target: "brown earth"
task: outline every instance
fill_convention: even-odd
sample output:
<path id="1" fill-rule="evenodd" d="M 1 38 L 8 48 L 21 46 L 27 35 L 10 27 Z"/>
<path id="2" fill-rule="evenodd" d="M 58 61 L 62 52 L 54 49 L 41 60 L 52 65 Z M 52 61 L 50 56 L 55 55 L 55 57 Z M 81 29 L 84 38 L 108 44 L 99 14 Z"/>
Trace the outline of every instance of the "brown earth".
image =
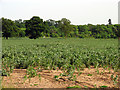
<path id="1" fill-rule="evenodd" d="M 114 84 L 113 79 L 112 81 L 111 76 L 113 73 L 115 77 L 117 74 L 120 78 L 120 74 L 117 73 L 119 72 L 114 72 L 111 68 L 110 72 L 109 70 L 104 70 L 103 68 L 99 68 L 99 73 L 97 73 L 95 68 L 91 67 L 90 69 L 86 68 L 84 68 L 86 69 L 79 71 L 83 73 L 78 76 L 78 72 L 76 70 L 74 74 L 75 76 L 76 74 L 77 78 L 75 81 L 72 81 L 68 80 L 68 76 L 62 76 L 62 77 L 60 76 L 58 80 L 57 80 L 53 77 L 56 75 L 60 75 L 61 72 L 62 74 L 62 71 L 60 70 L 41 70 L 43 71 L 36 73 L 41 75 L 41 79 L 40 81 L 38 76 L 37 76 L 30 79 L 25 80 L 24 76 L 26 75 L 26 69 L 14 69 L 13 73 L 9 74 L 11 75 L 7 77 L 8 76 L 3 76 L 2 85 L 3 88 L 65 88 L 75 86 L 79 86 L 83 88 L 85 88 L 86 85 L 89 88 L 99 88 L 101 86 L 107 86 L 111 88 L 116 88 L 120 87 L 120 86 L 117 85 L 119 84 Z M 88 74 L 90 74 L 93 76 L 88 76 Z M 118 79 L 117 80 L 118 82 Z"/>

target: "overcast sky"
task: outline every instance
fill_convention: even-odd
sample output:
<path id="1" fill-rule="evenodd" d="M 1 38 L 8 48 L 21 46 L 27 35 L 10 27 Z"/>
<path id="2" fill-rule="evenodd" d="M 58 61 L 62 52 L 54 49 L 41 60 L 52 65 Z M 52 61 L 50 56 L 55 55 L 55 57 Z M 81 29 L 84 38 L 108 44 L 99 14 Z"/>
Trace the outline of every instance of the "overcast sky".
<path id="1" fill-rule="evenodd" d="M 109 18 L 112 19 L 112 23 L 115 24 L 119 23 L 118 22 L 118 3 L 120 0 L 0 0 L 0 17 L 3 17 L 14 20 L 20 19 L 27 20 L 31 18 L 33 16 L 38 16 L 44 20 L 44 21 L 49 19 L 58 20 L 63 19 L 61 18 L 66 18 L 70 20 L 72 24 L 77 25 L 81 25 L 90 23 L 91 24 L 107 24 Z"/>

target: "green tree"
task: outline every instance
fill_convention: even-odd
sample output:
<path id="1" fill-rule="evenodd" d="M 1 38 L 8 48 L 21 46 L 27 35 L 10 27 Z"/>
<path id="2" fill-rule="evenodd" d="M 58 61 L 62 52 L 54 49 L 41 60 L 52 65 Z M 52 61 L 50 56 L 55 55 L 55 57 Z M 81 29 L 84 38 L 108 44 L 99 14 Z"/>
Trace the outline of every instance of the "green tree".
<path id="1" fill-rule="evenodd" d="M 44 21 L 47 22 L 49 26 L 54 26 L 56 23 L 56 21 L 51 19 Z"/>
<path id="2" fill-rule="evenodd" d="M 58 29 L 54 26 L 50 26 L 50 36 L 53 37 L 58 37 L 59 36 L 57 32 L 58 32 Z"/>
<path id="3" fill-rule="evenodd" d="M 73 24 L 73 28 L 75 36 L 78 37 L 79 35 L 79 31 L 78 26 L 74 25 Z"/>
<path id="4" fill-rule="evenodd" d="M 116 25 L 111 25 L 113 26 L 112 29 L 115 35 L 116 35 L 116 39 L 118 36 L 120 39 L 120 24 L 114 24 Z"/>
<path id="5" fill-rule="evenodd" d="M 70 20 L 66 19 L 67 18 L 62 18 L 61 20 L 57 22 L 58 24 L 59 29 L 61 32 L 62 35 L 63 33 L 65 37 L 67 37 L 72 29 L 73 29 L 72 25 L 69 23 L 71 23 Z"/>
<path id="6" fill-rule="evenodd" d="M 19 37 L 25 37 L 25 31 L 24 30 L 20 30 L 19 33 Z"/>
<path id="7" fill-rule="evenodd" d="M 79 34 L 80 39 L 81 38 L 90 37 L 91 33 L 91 31 L 89 31 L 89 29 L 88 25 L 79 25 L 78 27 L 80 36 Z"/>
<path id="8" fill-rule="evenodd" d="M 0 18 L 0 37 L 2 37 L 2 18 Z"/>
<path id="9" fill-rule="evenodd" d="M 44 23 L 43 28 L 44 26 L 43 36 L 45 36 L 49 37 L 50 35 L 50 27 L 48 22 L 46 21 L 44 21 Z"/>
<path id="10" fill-rule="evenodd" d="M 14 21 L 17 27 L 21 28 L 25 28 L 25 23 L 21 20 L 23 19 L 18 19 L 20 20 L 16 20 Z"/>
<path id="11" fill-rule="evenodd" d="M 7 40 L 8 38 L 9 37 L 15 37 L 19 36 L 19 29 L 12 20 L 8 19 L 2 18 L 2 30 L 3 38 L 4 36 Z"/>
<path id="12" fill-rule="evenodd" d="M 25 21 L 26 31 L 25 30 L 27 37 L 28 35 L 30 39 L 35 39 L 41 36 L 43 36 L 44 28 L 44 26 L 43 19 L 39 19 L 41 18 L 37 16 L 33 16 L 30 20 L 27 20 Z"/>

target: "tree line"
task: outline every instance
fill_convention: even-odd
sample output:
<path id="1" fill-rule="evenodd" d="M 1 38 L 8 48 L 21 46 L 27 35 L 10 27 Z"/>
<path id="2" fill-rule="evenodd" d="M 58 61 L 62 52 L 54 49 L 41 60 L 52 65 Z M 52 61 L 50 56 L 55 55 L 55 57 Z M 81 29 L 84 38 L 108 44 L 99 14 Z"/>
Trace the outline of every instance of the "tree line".
<path id="1" fill-rule="evenodd" d="M 51 19 L 44 21 L 43 20 L 43 19 L 37 16 L 33 16 L 30 20 L 23 20 L 22 22 L 22 19 L 17 20 L 13 21 L 9 19 L 5 18 L 1 18 L 0 20 L 0 24 L 2 20 L 2 36 L 6 38 L 7 40 L 10 37 L 29 37 L 31 39 L 35 39 L 41 37 L 71 37 L 88 38 L 106 38 L 104 39 L 111 38 L 117 38 L 118 36 L 118 29 L 120 26 L 119 24 L 113 24 L 115 25 L 110 24 L 110 22 L 106 25 L 102 24 L 102 25 L 97 24 L 97 25 L 88 24 L 86 25 L 75 25 L 71 24 L 71 21 L 65 18 L 63 18 L 60 20 L 56 21 Z"/>

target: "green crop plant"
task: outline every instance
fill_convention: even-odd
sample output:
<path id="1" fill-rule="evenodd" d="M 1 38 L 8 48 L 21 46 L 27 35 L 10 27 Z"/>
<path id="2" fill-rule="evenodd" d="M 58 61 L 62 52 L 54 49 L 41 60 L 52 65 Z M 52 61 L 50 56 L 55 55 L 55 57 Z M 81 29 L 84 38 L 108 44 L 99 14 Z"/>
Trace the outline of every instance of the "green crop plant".
<path id="1" fill-rule="evenodd" d="M 67 87 L 67 89 L 74 88 L 82 88 L 79 86 L 75 86 L 71 87 Z"/>
<path id="2" fill-rule="evenodd" d="M 29 66 L 27 70 L 27 74 L 29 78 L 37 76 L 37 73 L 35 69 L 31 66 Z"/>
<path id="3" fill-rule="evenodd" d="M 97 68 L 97 74 L 99 74 L 99 70 Z"/>
<path id="4" fill-rule="evenodd" d="M 76 81 L 77 79 L 76 75 L 73 75 L 69 77 L 68 80 L 72 81 Z"/>
<path id="5" fill-rule="evenodd" d="M 92 74 L 88 74 L 88 76 L 92 76 Z"/>
<path id="6" fill-rule="evenodd" d="M 118 58 L 119 57 L 118 52 L 118 46 L 117 48 L 118 43 L 117 39 L 89 39 L 69 38 L 45 38 L 41 38 L 33 40 L 27 38 L 19 39 L 13 39 L 11 38 L 8 40 L 3 39 L 2 42 L 2 74 L 5 75 L 10 75 L 14 69 L 27 69 L 27 74 L 29 77 L 33 77 L 37 75 L 37 71 L 41 71 L 42 69 L 53 70 L 59 69 L 63 71 L 64 75 L 68 76 L 73 78 L 76 69 L 78 72 L 82 70 L 80 69 L 89 68 L 90 70 L 90 66 L 94 66 L 96 68 L 102 67 L 107 69 L 108 67 L 112 66 L 112 70 L 113 68 L 116 72 L 120 67 L 120 64 Z M 33 67 L 39 67 L 39 68 L 35 70 Z M 79 75 L 81 74 L 80 72 Z M 7 64 L 7 68 L 6 66 Z"/>
<path id="7" fill-rule="evenodd" d="M 39 84 L 34 84 L 34 86 L 37 86 Z"/>
<path id="8" fill-rule="evenodd" d="M 113 80 L 114 84 L 115 84 L 119 83 L 117 82 L 118 76 L 117 74 L 114 78 L 114 75 L 112 73 L 111 78 Z"/>
<path id="9" fill-rule="evenodd" d="M 107 88 L 109 86 L 100 86 L 100 88 Z"/>
<path id="10" fill-rule="evenodd" d="M 59 76 L 55 75 L 54 77 L 56 80 L 57 82 L 59 80 Z"/>
<path id="11" fill-rule="evenodd" d="M 83 86 L 86 88 L 88 88 L 88 86 Z"/>
<path id="12" fill-rule="evenodd" d="M 24 78 L 24 82 L 28 79 L 27 75 L 25 75 Z"/>
<path id="13" fill-rule="evenodd" d="M 79 72 L 78 75 L 79 76 L 83 73 L 81 72 Z"/>
<path id="14" fill-rule="evenodd" d="M 38 75 L 40 82 L 41 80 L 41 75 L 40 74 Z"/>
<path id="15" fill-rule="evenodd" d="M 95 83 L 94 88 L 97 88 L 96 84 Z"/>

